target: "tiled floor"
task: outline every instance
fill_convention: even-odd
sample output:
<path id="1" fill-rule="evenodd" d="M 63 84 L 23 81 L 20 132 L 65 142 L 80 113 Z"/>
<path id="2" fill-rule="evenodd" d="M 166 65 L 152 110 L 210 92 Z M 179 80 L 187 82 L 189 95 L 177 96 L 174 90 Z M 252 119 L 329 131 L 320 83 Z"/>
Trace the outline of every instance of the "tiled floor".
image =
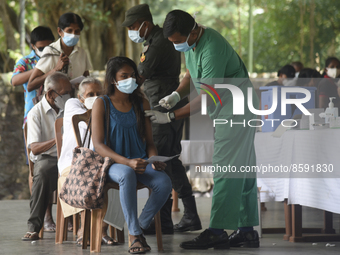
<path id="1" fill-rule="evenodd" d="M 54 241 L 55 233 L 45 233 L 44 239 L 38 241 L 34 244 L 21 241 L 21 237 L 26 233 L 26 221 L 28 217 L 29 209 L 29 200 L 18 200 L 16 201 L 0 201 L 0 254 L 12 255 L 59 254 L 90 254 L 90 250 L 83 250 L 75 245 L 75 238 L 69 232 L 69 240 L 62 244 L 56 245 Z M 201 250 L 203 251 L 184 250 L 179 247 L 180 242 L 191 239 L 198 235 L 200 231 L 195 232 L 169 235 L 163 235 L 164 253 L 169 254 L 262 254 L 340 254 L 340 242 L 331 242 L 336 245 L 332 247 L 327 247 L 325 242 L 315 244 L 309 243 L 291 243 L 283 240 L 283 234 L 265 234 L 261 239 L 261 247 L 257 249 L 235 248 L 228 250 Z M 283 203 L 266 203 L 268 210 L 262 213 L 263 227 L 284 227 Z M 311 208 L 303 208 L 303 222 L 305 227 L 322 227 L 322 212 Z M 211 198 L 197 198 L 197 203 L 200 217 L 204 228 L 208 227 L 209 221 Z M 101 254 L 128 254 L 128 243 L 117 246 L 102 246 L 102 250 Z M 147 240 L 153 250 L 148 254 L 157 254 L 157 248 L 156 241 L 154 236 L 147 236 Z M 338 234 L 340 229 L 340 215 L 334 215 L 334 227 Z M 175 223 L 179 221 L 182 215 L 183 209 L 180 201 L 181 212 L 173 213 L 173 219 Z M 139 200 L 140 209 L 145 202 L 145 198 L 141 197 Z"/>

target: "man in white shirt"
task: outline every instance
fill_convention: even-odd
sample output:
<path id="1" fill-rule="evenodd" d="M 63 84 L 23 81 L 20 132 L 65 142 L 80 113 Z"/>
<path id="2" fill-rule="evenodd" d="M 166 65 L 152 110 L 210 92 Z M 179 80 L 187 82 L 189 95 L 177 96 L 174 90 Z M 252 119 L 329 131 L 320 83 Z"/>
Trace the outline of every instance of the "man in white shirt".
<path id="1" fill-rule="evenodd" d="M 82 75 L 87 76 L 89 75 L 89 70 L 93 68 L 84 49 L 76 45 L 75 45 L 73 50 L 68 57 L 69 61 L 67 71 L 66 73 L 70 80 L 78 77 Z M 49 72 L 53 69 L 57 67 L 60 55 L 65 52 L 62 49 L 60 39 L 50 45 L 44 49 L 43 53 L 43 57 L 38 62 L 36 66 L 41 72 L 45 74 Z"/>
<path id="2" fill-rule="evenodd" d="M 42 100 L 32 108 L 28 115 L 27 123 L 28 127 L 27 143 L 29 148 L 31 148 L 31 153 L 30 157 L 34 164 L 32 192 L 30 203 L 30 216 L 28 220 L 28 231 L 22 239 L 25 241 L 35 240 L 39 239 L 38 234 L 43 225 L 45 212 L 49 202 L 50 196 L 57 186 L 58 173 L 57 162 L 57 150 L 55 145 L 54 128 L 54 123 L 57 118 L 63 117 L 63 111 L 65 103 L 70 97 L 72 91 L 72 87 L 67 76 L 61 72 L 56 72 L 46 78 L 44 84 L 44 88 L 46 93 Z"/>
<path id="3" fill-rule="evenodd" d="M 68 12 L 60 16 L 58 23 L 58 34 L 60 38 L 55 42 L 44 48 L 42 55 L 30 77 L 27 87 L 28 92 L 29 91 L 40 88 L 47 76 L 57 71 L 66 73 L 70 80 L 78 77 L 82 75 L 86 77 L 89 75 L 89 71 L 92 67 L 85 50 L 78 46 L 80 35 L 84 27 L 84 25 L 78 14 Z"/>

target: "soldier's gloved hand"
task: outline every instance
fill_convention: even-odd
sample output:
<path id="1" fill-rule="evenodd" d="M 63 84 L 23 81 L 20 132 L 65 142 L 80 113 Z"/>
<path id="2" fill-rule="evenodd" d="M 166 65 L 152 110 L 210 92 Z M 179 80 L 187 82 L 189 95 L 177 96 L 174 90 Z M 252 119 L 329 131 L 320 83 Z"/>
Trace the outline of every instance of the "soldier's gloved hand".
<path id="1" fill-rule="evenodd" d="M 159 101 L 159 105 L 167 109 L 170 109 L 176 105 L 181 99 L 181 98 L 178 92 L 174 91 L 169 95 L 163 98 Z"/>
<path id="2" fill-rule="evenodd" d="M 158 111 L 152 110 L 145 110 L 145 116 L 150 117 L 150 120 L 154 123 L 163 124 L 171 122 L 169 115 L 169 113 L 163 113 Z"/>

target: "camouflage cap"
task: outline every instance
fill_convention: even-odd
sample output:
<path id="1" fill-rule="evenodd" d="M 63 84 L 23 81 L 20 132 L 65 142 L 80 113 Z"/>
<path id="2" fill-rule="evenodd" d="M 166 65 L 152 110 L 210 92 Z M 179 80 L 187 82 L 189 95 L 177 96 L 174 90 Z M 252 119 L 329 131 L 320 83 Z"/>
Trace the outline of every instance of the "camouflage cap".
<path id="1" fill-rule="evenodd" d="M 140 18 L 149 17 L 151 17 L 151 13 L 148 4 L 140 4 L 142 5 L 137 5 L 133 7 L 126 11 L 125 15 L 125 19 L 123 23 L 122 24 L 123 27 L 127 27 L 130 26 Z"/>

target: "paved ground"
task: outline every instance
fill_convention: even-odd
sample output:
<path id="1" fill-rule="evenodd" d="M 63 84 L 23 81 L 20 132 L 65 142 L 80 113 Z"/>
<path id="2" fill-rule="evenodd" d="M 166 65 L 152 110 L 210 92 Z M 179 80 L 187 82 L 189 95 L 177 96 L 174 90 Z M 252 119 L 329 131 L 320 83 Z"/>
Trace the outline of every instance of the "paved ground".
<path id="1" fill-rule="evenodd" d="M 29 200 L 17 200 L 15 201 L 0 201 L 0 254 L 12 255 L 61 254 L 90 254 L 89 250 L 83 250 L 75 245 L 75 239 L 70 232 L 68 240 L 62 244 L 57 245 L 54 243 L 55 233 L 45 233 L 44 239 L 38 241 L 34 244 L 21 241 L 21 237 L 26 233 L 26 221 L 28 217 L 29 207 Z M 185 240 L 189 240 L 198 235 L 200 231 L 195 232 L 163 236 L 164 249 L 164 253 L 169 254 L 243 254 L 266 254 L 270 255 L 277 254 L 340 254 L 340 242 L 331 242 L 336 245 L 332 247 L 325 247 L 326 243 L 317 243 L 315 246 L 310 243 L 292 243 L 282 240 L 283 234 L 265 234 L 261 239 L 261 247 L 257 249 L 235 248 L 228 250 L 214 250 L 192 251 L 184 250 L 179 247 L 179 243 Z M 263 227 L 284 227 L 283 203 L 266 203 L 268 210 L 262 213 Z M 323 215 L 321 211 L 309 208 L 303 208 L 303 217 L 304 227 L 322 227 L 322 221 Z M 204 228 L 208 227 L 211 199 L 209 198 L 198 198 L 197 202 L 202 222 Z M 121 254 L 128 255 L 128 243 L 117 246 L 102 246 L 102 250 L 101 254 Z M 157 254 L 157 247 L 155 237 L 151 236 L 146 238 L 152 249 L 149 254 Z M 334 215 L 334 227 L 338 234 L 340 229 L 340 215 Z M 184 211 L 180 203 L 181 212 L 173 213 L 174 222 L 178 222 Z M 145 198 L 141 197 L 139 200 L 139 208 L 145 203 Z"/>

